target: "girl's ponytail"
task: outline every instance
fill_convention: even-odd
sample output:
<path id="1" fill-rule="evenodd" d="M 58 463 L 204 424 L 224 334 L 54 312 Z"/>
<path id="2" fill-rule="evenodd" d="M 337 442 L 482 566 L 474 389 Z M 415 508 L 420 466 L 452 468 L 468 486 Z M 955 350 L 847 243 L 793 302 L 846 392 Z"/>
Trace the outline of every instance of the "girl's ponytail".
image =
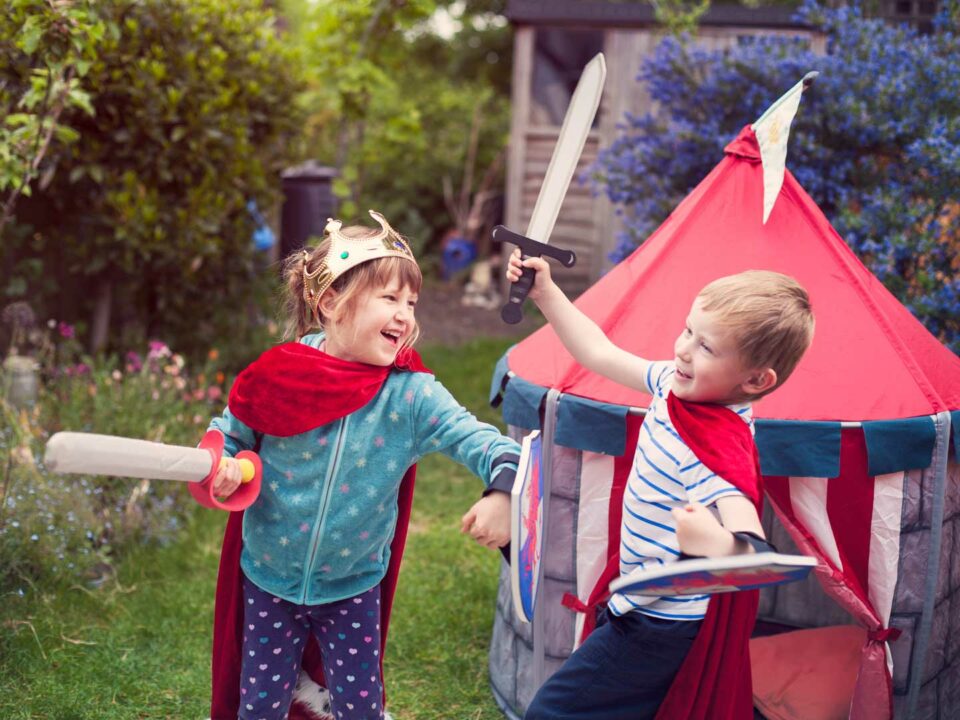
<path id="1" fill-rule="evenodd" d="M 327 238 L 314 247 L 307 247 L 292 253 L 283 263 L 283 277 L 285 289 L 285 322 L 283 340 L 297 340 L 305 335 L 322 328 L 321 321 L 305 299 L 305 289 L 304 278 L 305 270 L 313 272 L 326 255 L 331 243 Z"/>

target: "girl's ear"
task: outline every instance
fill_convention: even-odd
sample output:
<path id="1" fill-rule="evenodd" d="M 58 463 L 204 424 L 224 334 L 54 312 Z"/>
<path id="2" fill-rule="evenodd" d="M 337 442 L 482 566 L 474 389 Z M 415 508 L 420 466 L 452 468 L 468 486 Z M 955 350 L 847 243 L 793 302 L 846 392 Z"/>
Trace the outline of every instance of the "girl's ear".
<path id="1" fill-rule="evenodd" d="M 328 288 L 322 295 L 318 304 L 318 308 L 320 316 L 331 320 L 335 320 L 338 291 L 332 288 Z"/>
<path id="2" fill-rule="evenodd" d="M 757 395 L 769 390 L 775 386 L 777 382 L 777 374 L 775 370 L 771 368 L 765 368 L 761 370 L 753 371 L 748 379 L 741 385 L 741 389 L 748 395 Z"/>

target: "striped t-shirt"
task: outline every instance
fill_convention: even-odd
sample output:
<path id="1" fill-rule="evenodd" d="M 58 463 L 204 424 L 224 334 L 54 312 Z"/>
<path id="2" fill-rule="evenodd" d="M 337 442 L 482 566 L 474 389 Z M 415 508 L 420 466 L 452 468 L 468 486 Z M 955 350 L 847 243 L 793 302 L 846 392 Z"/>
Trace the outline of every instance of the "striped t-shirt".
<path id="1" fill-rule="evenodd" d="M 717 514 L 715 503 L 720 498 L 743 494 L 732 485 L 707 469 L 682 440 L 670 420 L 666 400 L 675 370 L 673 362 L 656 362 L 649 365 L 644 383 L 653 398 L 641 427 L 633 467 L 624 493 L 620 551 L 620 573 L 625 575 L 639 568 L 674 562 L 680 554 L 672 508 L 682 508 L 694 500 L 710 508 Z M 649 597 L 616 593 L 610 599 L 609 608 L 617 616 L 636 609 L 656 618 L 678 620 L 701 620 L 705 615 L 710 595 L 674 597 Z M 727 406 L 735 412 L 753 429 L 751 404 Z"/>

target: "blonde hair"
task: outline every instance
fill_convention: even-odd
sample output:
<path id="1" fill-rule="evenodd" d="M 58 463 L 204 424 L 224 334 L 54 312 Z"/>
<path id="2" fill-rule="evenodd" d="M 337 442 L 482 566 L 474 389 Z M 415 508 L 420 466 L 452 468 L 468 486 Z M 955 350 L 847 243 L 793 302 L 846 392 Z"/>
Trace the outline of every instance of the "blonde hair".
<path id="1" fill-rule="evenodd" d="M 351 319 L 357 309 L 358 298 L 372 288 L 383 288 L 394 282 L 419 294 L 422 284 L 422 274 L 417 263 L 406 258 L 396 257 L 379 257 L 351 268 L 335 279 L 330 287 L 338 293 L 330 309 L 333 315 Z M 284 263 L 286 322 L 283 339 L 298 339 L 311 332 L 325 329 L 325 324 L 332 319 L 324 315 L 318 299 L 315 309 L 304 298 L 304 272 L 315 273 L 329 251 L 331 240 L 326 236 L 318 245 L 294 253 L 288 257 Z M 381 231 L 362 226 L 348 226 L 340 230 L 341 234 L 354 239 L 364 239 L 377 236 Z M 419 336 L 419 324 L 415 322 L 413 331 L 402 347 L 412 347 Z"/>
<path id="2" fill-rule="evenodd" d="M 758 399 L 768 394 L 784 383 L 794 370 L 811 343 L 814 335 L 815 322 L 808 293 L 793 277 L 772 271 L 750 270 L 715 280 L 703 288 L 698 295 L 703 310 L 717 314 L 719 322 L 733 332 L 742 362 L 749 368 L 771 368 L 776 372 L 777 382 L 772 388 L 751 397 Z"/>

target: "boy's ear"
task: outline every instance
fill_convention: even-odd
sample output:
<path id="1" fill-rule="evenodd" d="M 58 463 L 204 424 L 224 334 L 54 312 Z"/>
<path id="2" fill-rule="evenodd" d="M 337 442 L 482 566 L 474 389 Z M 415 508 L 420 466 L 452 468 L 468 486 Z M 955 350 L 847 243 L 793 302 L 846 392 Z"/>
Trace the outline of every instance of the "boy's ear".
<path id="1" fill-rule="evenodd" d="M 752 372 L 749 378 L 741 384 L 741 389 L 748 395 L 757 395 L 767 391 L 774 387 L 777 382 L 777 374 L 775 370 L 771 368 L 766 368 Z"/>

